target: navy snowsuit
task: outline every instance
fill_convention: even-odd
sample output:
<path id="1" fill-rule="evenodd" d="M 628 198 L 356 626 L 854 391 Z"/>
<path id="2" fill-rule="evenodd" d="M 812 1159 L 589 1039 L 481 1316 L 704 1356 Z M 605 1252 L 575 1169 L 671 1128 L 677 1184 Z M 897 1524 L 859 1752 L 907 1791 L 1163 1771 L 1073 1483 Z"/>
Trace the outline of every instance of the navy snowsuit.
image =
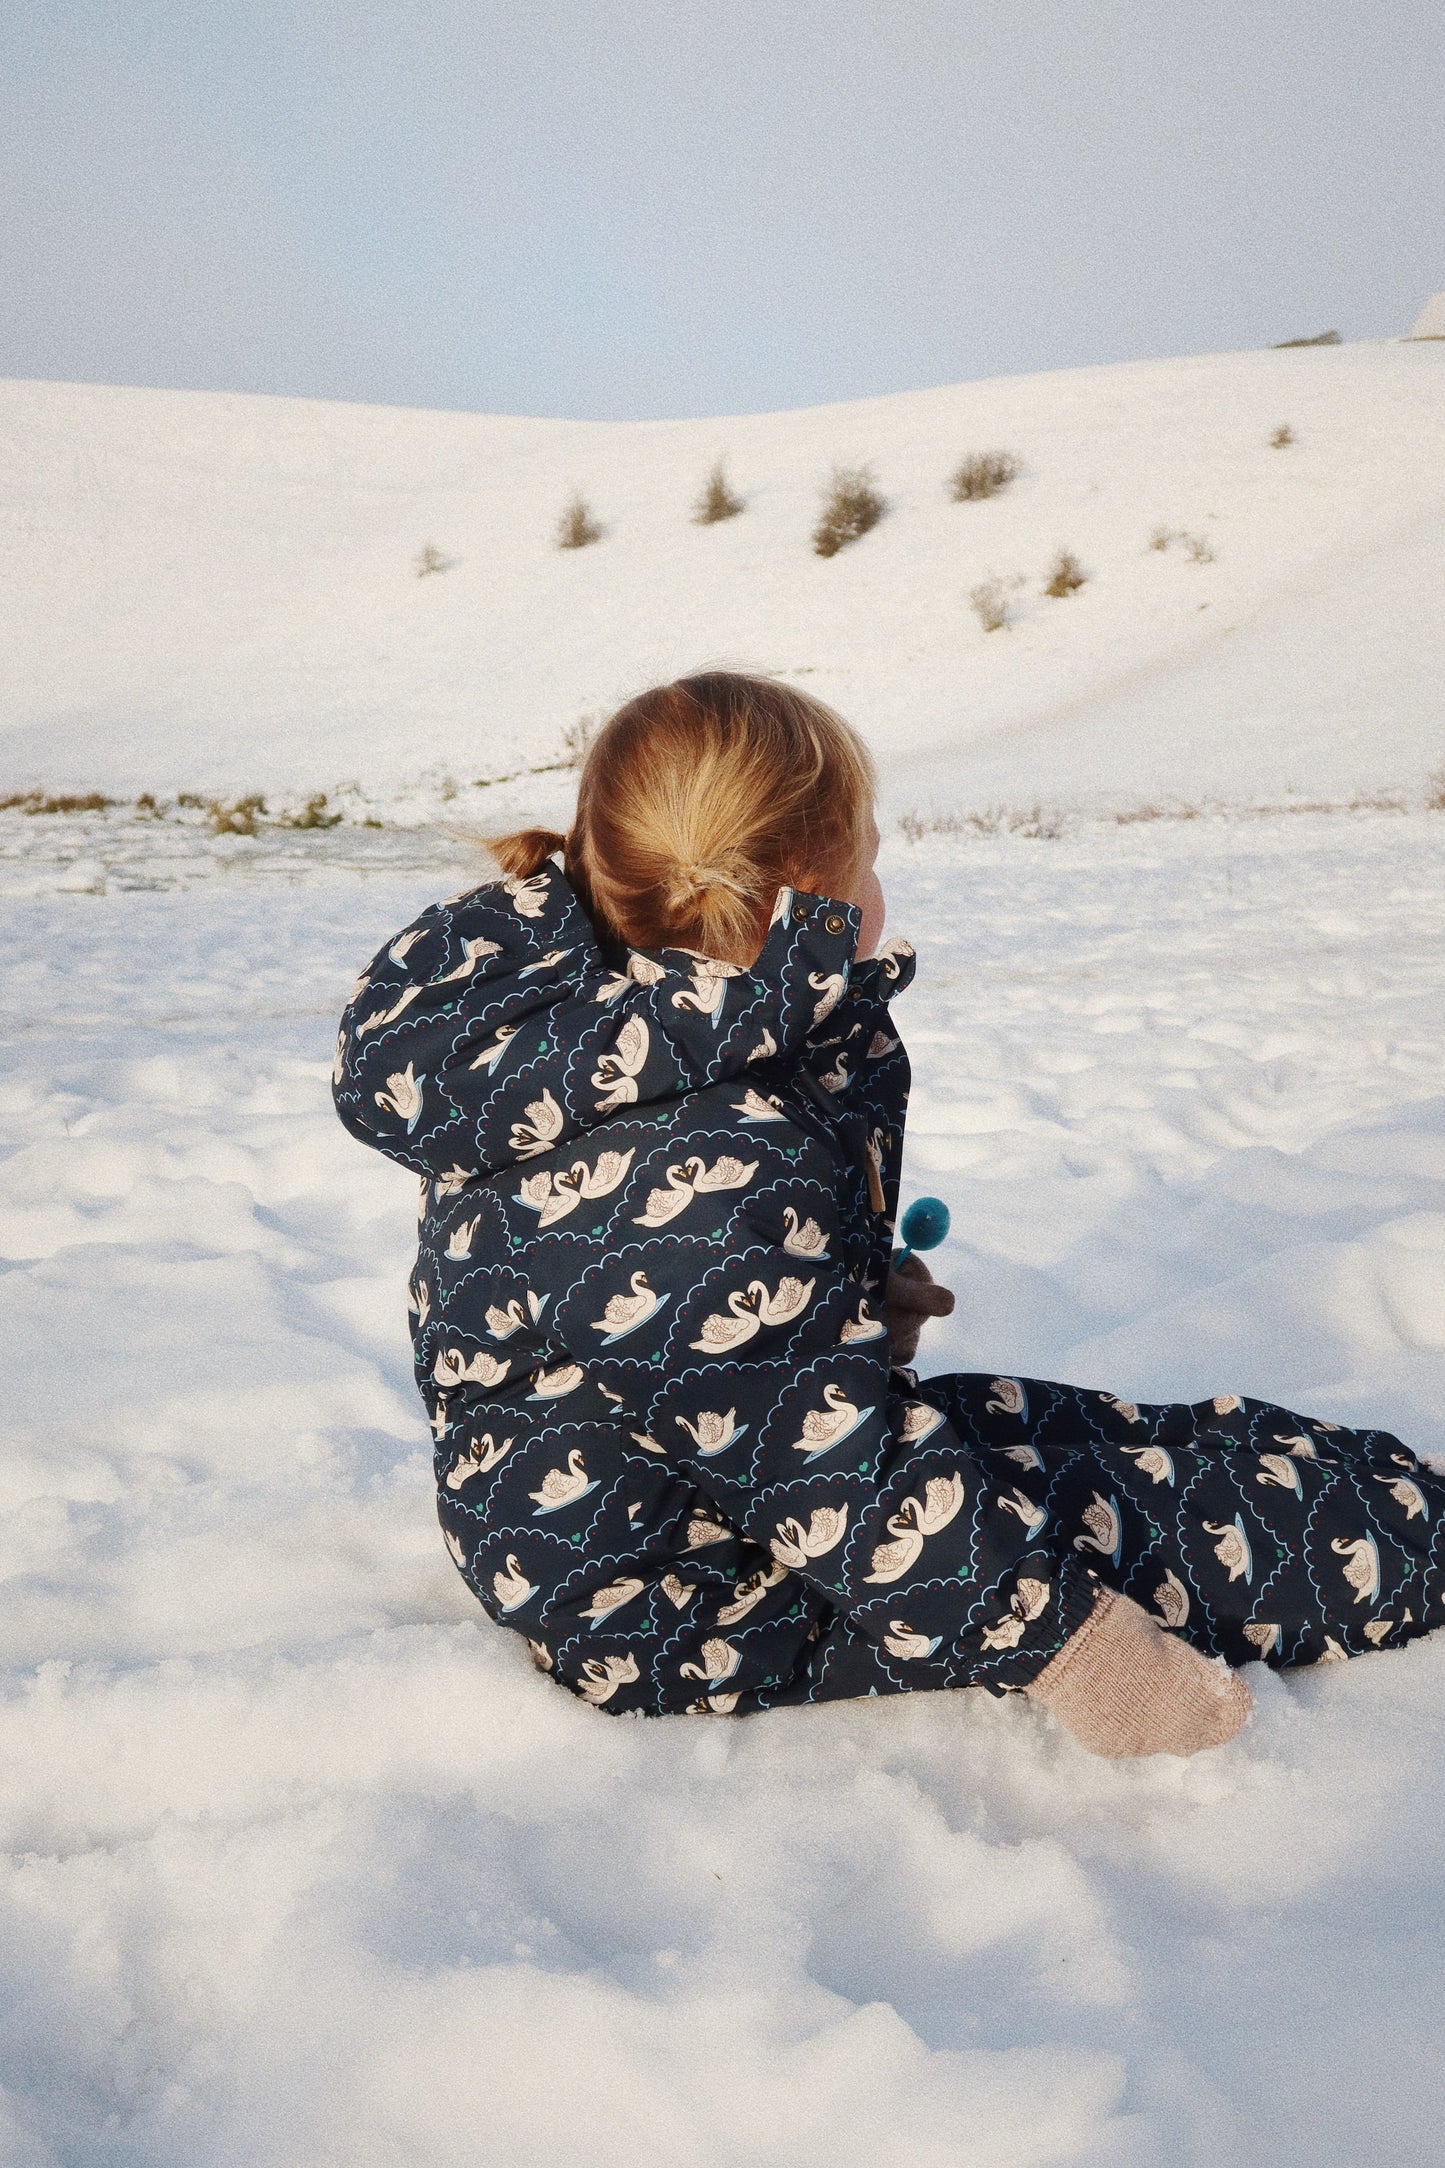
<path id="1" fill-rule="evenodd" d="M 435 1438 L 440 1520 L 454 1561 L 488 1613 L 527 1636 L 539 1667 L 609 1712 L 727 1711 L 933 1687 L 1023 1687 L 1087 1615 L 1103 1581 L 1131 1595 L 1210 1655 L 1305 1664 L 1408 1638 L 1438 1621 L 1445 1486 L 1388 1434 L 1347 1431 L 1228 1395 L 1191 1407 L 1137 1407 L 1102 1393 L 1018 1378 L 890 1372 L 884 1312 L 909 1072 L 887 1005 L 913 975 L 906 943 L 855 964 L 859 913 L 829 899 L 781 891 L 764 950 L 751 968 L 603 945 L 561 871 L 551 866 L 433 906 L 379 954 L 357 986 L 337 1040 L 335 1103 L 348 1130 L 422 1176 L 420 1249 L 410 1292 L 417 1374 Z"/>

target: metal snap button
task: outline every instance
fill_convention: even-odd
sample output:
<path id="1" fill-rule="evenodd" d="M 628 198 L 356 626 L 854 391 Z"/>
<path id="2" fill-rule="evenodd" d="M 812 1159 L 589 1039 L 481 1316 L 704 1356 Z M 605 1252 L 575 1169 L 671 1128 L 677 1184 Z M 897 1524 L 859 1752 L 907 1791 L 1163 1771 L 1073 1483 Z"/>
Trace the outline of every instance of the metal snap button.
<path id="1" fill-rule="evenodd" d="M 795 924 L 801 925 L 807 923 L 808 913 L 807 908 L 801 904 L 795 904 L 792 915 Z"/>
<path id="2" fill-rule="evenodd" d="M 841 934 L 845 929 L 845 921 L 840 915 L 833 913 L 828 916 L 825 921 L 825 928 L 828 933 L 834 935 Z"/>

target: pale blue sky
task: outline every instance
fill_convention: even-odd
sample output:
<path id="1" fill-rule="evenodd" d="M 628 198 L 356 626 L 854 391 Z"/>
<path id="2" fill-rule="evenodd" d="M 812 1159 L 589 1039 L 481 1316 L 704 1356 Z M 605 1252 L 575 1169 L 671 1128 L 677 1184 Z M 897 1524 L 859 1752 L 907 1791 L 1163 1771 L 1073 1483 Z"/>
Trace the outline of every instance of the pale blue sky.
<path id="1" fill-rule="evenodd" d="M 696 415 L 801 405 L 999 373 L 1244 346 L 1336 326 L 1349 338 L 1405 330 L 1430 289 L 1445 286 L 1445 10 L 1438 0 L 670 0 L 410 0 L 13 0 L 0 19 L 0 373 L 585 417 Z"/>

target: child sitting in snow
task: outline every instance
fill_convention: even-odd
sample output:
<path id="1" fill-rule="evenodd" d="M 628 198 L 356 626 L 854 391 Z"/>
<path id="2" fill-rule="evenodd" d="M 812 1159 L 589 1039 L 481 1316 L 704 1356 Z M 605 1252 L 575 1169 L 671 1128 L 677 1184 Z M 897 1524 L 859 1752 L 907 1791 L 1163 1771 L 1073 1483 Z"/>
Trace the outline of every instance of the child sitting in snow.
<path id="1" fill-rule="evenodd" d="M 1228 1394 L 1194 1406 L 1146 1407 L 1065 1385 L 966 1373 L 913 1379 L 920 1324 L 953 1306 L 916 1259 L 895 1271 L 891 1256 L 909 1070 L 889 1006 L 914 973 L 907 943 L 883 945 L 872 766 L 855 733 L 821 704 L 771 681 L 715 672 L 650 691 L 623 707 L 589 749 L 569 835 L 530 829 L 494 846 L 506 878 L 431 908 L 381 952 L 357 986 L 337 1044 L 336 1107 L 349 1130 L 422 1176 L 420 1251 L 411 1290 L 417 1374 L 435 1437 L 440 1518 L 455 1563 L 488 1613 L 524 1634 L 541 1669 L 609 1712 L 750 1711 L 849 1696 L 975 1685 L 1029 1693 L 1098 1754 L 1190 1753 L 1233 1736 L 1252 1704 L 1231 1664 L 1311 1665 L 1410 1638 L 1435 1622 L 1444 1485 L 1386 1433 L 1351 1431 Z"/>

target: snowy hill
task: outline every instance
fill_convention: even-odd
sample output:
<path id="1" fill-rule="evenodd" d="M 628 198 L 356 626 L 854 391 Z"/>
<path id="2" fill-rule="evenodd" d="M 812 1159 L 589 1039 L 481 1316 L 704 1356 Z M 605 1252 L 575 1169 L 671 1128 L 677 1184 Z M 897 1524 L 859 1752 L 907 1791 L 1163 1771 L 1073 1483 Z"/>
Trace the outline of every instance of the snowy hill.
<path id="1" fill-rule="evenodd" d="M 271 399 L 19 382 L 0 383 L 0 566 L 9 624 L 0 663 L 0 788 L 316 790 L 352 777 L 384 801 L 430 770 L 467 782 L 556 756 L 563 728 L 651 681 L 711 661 L 791 672 L 856 720 L 884 755 L 891 803 L 1314 794 L 1415 786 L 1445 755 L 1439 658 L 1445 645 L 1445 345 L 1385 343 L 1144 363 L 967 385 L 782 415 L 664 424 L 572 424 Z M 876 530 L 829 561 L 813 555 L 808 536 L 832 465 L 870 462 L 890 509 Z M 984 503 L 950 503 L 945 480 L 969 451 L 1016 452 L 1025 471 L 1008 492 Z M 748 507 L 743 517 L 705 529 L 688 517 L 704 475 L 719 456 Z M 598 546 L 562 553 L 553 544 L 559 510 L 579 488 L 607 530 Z M 1012 628 L 986 635 L 968 604 L 972 588 L 1021 576 Z M 1056 549 L 1076 551 L 1090 580 L 1063 602 L 1039 593 Z M 428 542 L 456 562 L 419 580 L 413 560 Z"/>

